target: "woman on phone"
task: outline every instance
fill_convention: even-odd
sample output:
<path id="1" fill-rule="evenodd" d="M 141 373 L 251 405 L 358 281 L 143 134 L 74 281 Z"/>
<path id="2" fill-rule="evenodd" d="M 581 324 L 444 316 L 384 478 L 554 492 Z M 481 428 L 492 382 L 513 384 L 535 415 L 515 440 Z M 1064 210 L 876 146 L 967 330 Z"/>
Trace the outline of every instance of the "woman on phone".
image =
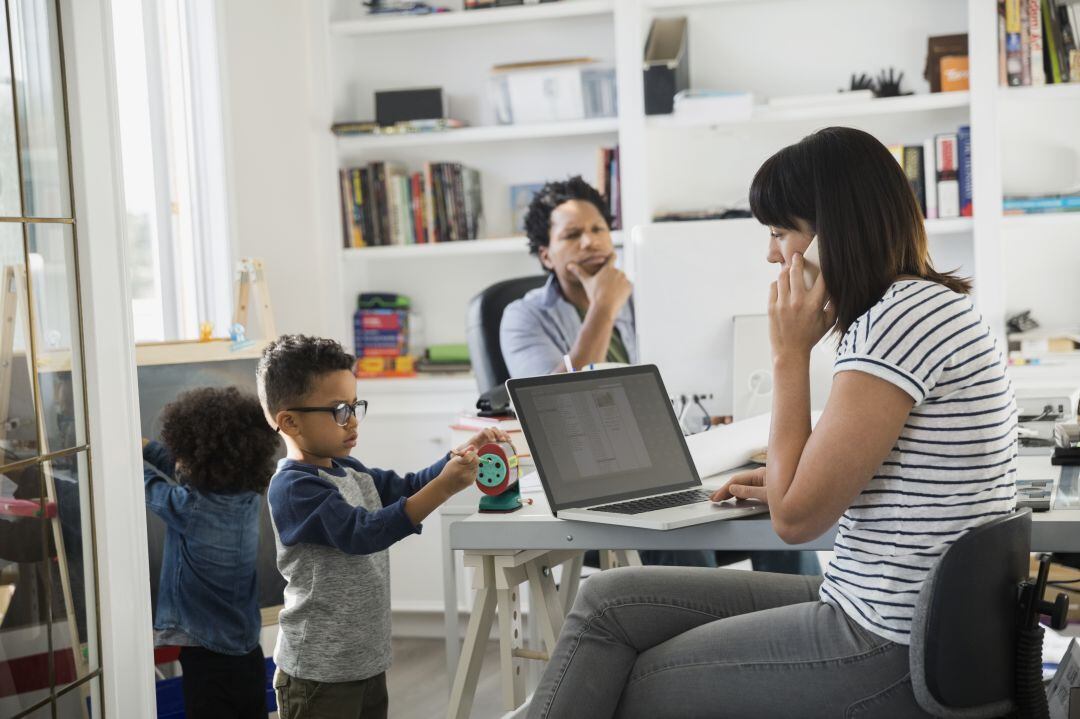
<path id="1" fill-rule="evenodd" d="M 795 545 L 817 538 L 838 523 L 834 560 L 822 578 L 662 566 L 605 571 L 585 581 L 530 708 L 531 717 L 795 716 L 922 716 L 910 684 L 908 650 L 913 609 L 922 582 L 949 545 L 970 529 L 1015 508 L 1016 407 L 999 346 L 969 297 L 970 282 L 932 268 L 921 211 L 901 169 L 886 148 L 870 134 L 849 128 L 825 128 L 778 152 L 761 166 L 749 188 L 752 214 L 769 229 L 768 261 L 780 266 L 767 298 L 775 385 L 767 467 L 735 476 L 713 499 L 755 499 L 769 504 L 773 527 L 782 539 Z M 832 388 L 820 421 L 811 429 L 809 371 L 810 349 L 831 330 L 839 341 Z M 814 241 L 821 269 L 807 287 L 804 254 Z"/>

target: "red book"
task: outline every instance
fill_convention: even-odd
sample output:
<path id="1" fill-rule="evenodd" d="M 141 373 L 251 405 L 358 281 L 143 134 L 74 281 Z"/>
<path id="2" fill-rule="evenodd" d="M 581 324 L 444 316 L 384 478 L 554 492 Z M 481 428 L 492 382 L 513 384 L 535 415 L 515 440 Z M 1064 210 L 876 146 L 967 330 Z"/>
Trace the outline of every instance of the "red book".
<path id="1" fill-rule="evenodd" d="M 401 325 L 400 318 L 396 315 L 377 315 L 361 314 L 360 320 L 362 329 L 367 330 L 397 330 L 401 329 Z"/>

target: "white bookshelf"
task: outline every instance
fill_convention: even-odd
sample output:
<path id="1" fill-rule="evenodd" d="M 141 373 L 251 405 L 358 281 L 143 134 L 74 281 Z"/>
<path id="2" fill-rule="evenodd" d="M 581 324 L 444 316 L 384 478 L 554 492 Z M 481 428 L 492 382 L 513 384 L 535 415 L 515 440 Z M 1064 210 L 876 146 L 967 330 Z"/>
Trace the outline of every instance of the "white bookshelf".
<path id="1" fill-rule="evenodd" d="M 375 135 L 344 135 L 337 138 L 338 145 L 344 153 L 377 153 L 405 147 L 435 147 L 443 145 L 504 142 L 566 137 L 582 137 L 617 134 L 619 127 L 618 118 L 594 118 L 577 121 L 522 125 L 501 125 L 477 127 L 468 127 L 438 131 Z"/>
<path id="2" fill-rule="evenodd" d="M 344 249 L 343 256 L 347 262 L 365 262 L 373 259 L 424 258 L 441 258 L 491 256 L 506 254 L 519 256 L 528 250 L 528 239 L 523 236 L 504 238 L 494 238 L 474 240 L 398 246 L 394 245 Z M 623 243 L 623 232 L 613 231 L 612 238 L 616 248 L 621 248 Z"/>
<path id="3" fill-rule="evenodd" d="M 392 33 L 441 31 L 459 28 L 466 28 L 563 19 L 612 14 L 616 0 L 578 0 L 574 2 L 563 2 L 516 7 L 494 8 L 465 12 L 461 11 L 423 15 L 389 16 L 381 17 L 375 16 L 359 19 L 339 20 L 331 22 L 331 32 L 336 35 L 349 35 L 353 36 Z"/>
<path id="4" fill-rule="evenodd" d="M 723 118 L 681 118 L 676 115 L 656 116 L 647 119 L 647 125 L 652 128 L 684 129 L 690 127 L 721 125 L 735 125 L 812 120 L 833 121 L 879 115 L 897 115 L 923 113 L 968 107 L 970 95 L 967 91 L 860 100 L 830 101 L 792 106 L 773 106 L 764 103 L 755 105 L 751 117 L 746 119 L 727 120 Z"/>
<path id="5" fill-rule="evenodd" d="M 1080 83 L 1064 83 L 1039 86 L 1004 87 L 998 88 L 998 99 L 1004 102 L 1026 102 L 1034 100 L 1056 100 L 1080 102 Z"/>

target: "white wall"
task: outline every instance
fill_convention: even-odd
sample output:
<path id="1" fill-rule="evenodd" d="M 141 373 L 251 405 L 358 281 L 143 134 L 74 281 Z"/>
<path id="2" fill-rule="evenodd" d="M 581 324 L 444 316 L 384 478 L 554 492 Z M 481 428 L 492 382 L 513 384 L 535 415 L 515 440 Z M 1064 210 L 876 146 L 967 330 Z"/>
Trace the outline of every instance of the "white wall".
<path id="1" fill-rule="evenodd" d="M 233 248 L 235 257 L 257 257 L 264 261 L 278 331 L 325 335 L 335 333 L 336 312 L 341 312 L 336 299 L 336 269 L 327 256 L 317 205 L 316 165 L 312 138 L 329 131 L 312 110 L 308 10 L 304 4 L 290 0 L 231 0 L 221 4 L 222 65 L 226 120 L 226 152 L 230 175 Z"/>

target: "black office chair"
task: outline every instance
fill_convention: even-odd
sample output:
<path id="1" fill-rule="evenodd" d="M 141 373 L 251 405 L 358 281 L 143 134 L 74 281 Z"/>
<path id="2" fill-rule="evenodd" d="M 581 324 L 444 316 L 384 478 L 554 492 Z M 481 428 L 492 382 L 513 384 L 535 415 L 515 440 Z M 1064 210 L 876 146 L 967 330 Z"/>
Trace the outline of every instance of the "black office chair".
<path id="1" fill-rule="evenodd" d="M 502 281 L 490 286 L 471 299 L 467 313 L 466 337 L 473 369 L 477 382 L 479 392 L 483 394 L 492 388 L 503 384 L 510 377 L 500 347 L 500 324 L 504 310 L 512 302 L 522 297 L 530 290 L 543 286 L 547 280 L 547 275 L 516 278 Z"/>
<path id="2" fill-rule="evenodd" d="M 1039 614 L 1051 614 L 1054 628 L 1064 627 L 1068 603 L 1063 594 L 1054 605 L 1041 600 L 1047 570 L 1041 569 L 1038 583 L 1028 582 L 1030 548 L 1031 510 L 1024 509 L 972 529 L 951 546 L 932 569 L 919 594 L 913 619 L 910 649 L 910 671 L 915 698 L 923 710 L 935 716 L 965 718 L 1006 716 L 1020 709 L 1023 716 L 1038 716 L 1023 712 L 1041 697 L 1043 708 L 1046 704 L 1041 681 L 1041 631 L 1035 623 Z"/>

